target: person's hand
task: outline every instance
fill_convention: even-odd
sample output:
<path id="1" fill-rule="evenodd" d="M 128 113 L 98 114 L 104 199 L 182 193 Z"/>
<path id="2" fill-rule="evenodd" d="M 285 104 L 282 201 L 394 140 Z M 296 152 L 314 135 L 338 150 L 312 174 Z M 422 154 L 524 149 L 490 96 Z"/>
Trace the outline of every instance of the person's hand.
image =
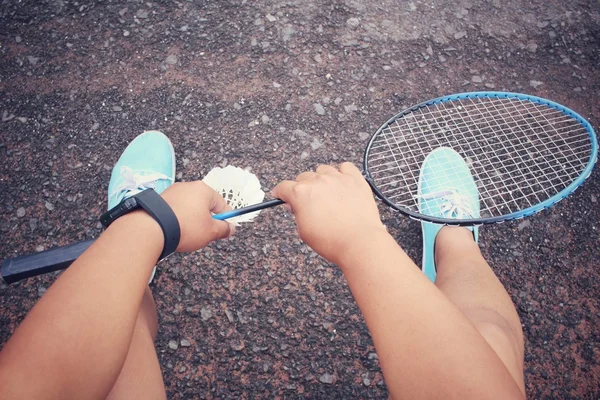
<path id="1" fill-rule="evenodd" d="M 197 250 L 204 247 L 212 241 L 232 236 L 235 231 L 234 226 L 227 222 L 213 219 L 211 213 L 220 213 L 231 209 L 224 200 L 222 196 L 201 181 L 174 183 L 161 194 L 163 198 L 173 210 L 178 220 L 181 232 L 179 245 L 176 251 L 181 252 L 188 252 Z"/>
<path id="2" fill-rule="evenodd" d="M 324 258 L 339 265 L 341 256 L 352 247 L 360 246 L 361 239 L 378 231 L 385 232 L 385 228 L 381 222 L 378 209 L 369 186 L 357 168 L 352 163 L 342 163 L 339 169 L 326 165 L 319 166 L 315 172 L 305 172 L 299 175 L 295 181 L 283 181 L 272 190 L 273 196 L 287 203 L 296 217 L 300 238 Z"/>

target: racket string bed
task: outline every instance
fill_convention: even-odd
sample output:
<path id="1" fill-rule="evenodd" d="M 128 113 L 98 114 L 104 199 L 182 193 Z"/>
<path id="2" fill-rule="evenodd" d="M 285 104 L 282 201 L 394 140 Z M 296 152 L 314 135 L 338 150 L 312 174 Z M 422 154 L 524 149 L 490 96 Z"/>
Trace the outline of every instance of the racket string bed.
<path id="1" fill-rule="evenodd" d="M 574 181 L 586 169 L 593 149 L 589 132 L 579 121 L 559 109 L 527 99 L 507 97 L 483 97 L 479 96 L 423 104 L 389 122 L 373 138 L 366 159 L 366 167 L 376 187 L 389 202 L 413 212 L 419 212 L 416 198 L 420 169 L 426 156 L 437 147 L 451 147 L 463 156 L 469 167 L 479 190 L 482 217 L 497 217 L 533 207 L 558 194 Z M 421 210 L 426 215 L 428 210 Z"/>

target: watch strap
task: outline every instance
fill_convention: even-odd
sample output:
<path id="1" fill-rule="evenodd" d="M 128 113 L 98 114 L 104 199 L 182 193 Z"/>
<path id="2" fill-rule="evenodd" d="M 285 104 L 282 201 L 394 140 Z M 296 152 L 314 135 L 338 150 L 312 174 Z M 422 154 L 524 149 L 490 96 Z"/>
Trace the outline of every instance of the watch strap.
<path id="1" fill-rule="evenodd" d="M 123 200 L 116 206 L 102 214 L 99 219 L 102 225 L 106 228 L 115 221 L 115 220 L 128 213 L 139 208 L 136 198 L 134 196 Z"/>
<path id="2" fill-rule="evenodd" d="M 180 227 L 176 215 L 168 204 L 157 192 L 152 189 L 147 189 L 135 195 L 138 204 L 142 208 L 151 216 L 155 219 L 162 229 L 164 236 L 164 247 L 159 259 L 160 260 L 175 252 L 179 244 L 180 238 Z"/>

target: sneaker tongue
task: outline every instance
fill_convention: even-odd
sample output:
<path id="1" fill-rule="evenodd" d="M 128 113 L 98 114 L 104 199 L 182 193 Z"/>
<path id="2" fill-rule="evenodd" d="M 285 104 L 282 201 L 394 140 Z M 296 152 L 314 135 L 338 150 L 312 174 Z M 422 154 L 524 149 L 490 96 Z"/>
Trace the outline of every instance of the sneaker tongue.
<path id="1" fill-rule="evenodd" d="M 150 173 L 144 172 L 146 171 L 135 172 L 130 168 L 124 165 L 120 170 L 120 174 L 122 179 L 121 183 L 115 188 L 112 195 L 116 196 L 118 201 L 119 202 L 140 192 L 147 189 L 154 189 L 156 182 L 160 179 L 170 180 L 170 178 L 163 174 L 154 172 Z"/>
<path id="2" fill-rule="evenodd" d="M 476 214 L 472 207 L 471 199 L 467 196 L 461 194 L 455 190 L 440 190 L 438 191 L 429 193 L 425 195 L 418 196 L 425 200 L 438 199 L 442 201 L 440 207 L 440 213 L 444 218 L 457 219 L 464 219 L 471 218 Z"/>
<path id="3" fill-rule="evenodd" d="M 474 214 L 470 200 L 469 196 L 464 196 L 457 192 L 454 192 L 451 194 L 442 198 L 447 201 L 443 203 L 441 212 L 445 217 L 455 219 L 463 219 L 472 218 Z"/>

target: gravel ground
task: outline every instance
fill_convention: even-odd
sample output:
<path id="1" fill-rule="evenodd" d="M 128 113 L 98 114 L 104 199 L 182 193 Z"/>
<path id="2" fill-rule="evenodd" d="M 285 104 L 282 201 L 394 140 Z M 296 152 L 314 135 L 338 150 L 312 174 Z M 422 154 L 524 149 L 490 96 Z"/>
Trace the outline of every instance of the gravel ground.
<path id="1" fill-rule="evenodd" d="M 398 110 L 439 95 L 474 90 L 520 91 L 549 98 L 575 109 L 598 127 L 600 120 L 600 14 L 597 0 L 459 1 L 324 0 L 314 1 L 132 1 L 0 0 L 0 259 L 95 237 L 101 232 L 96 218 L 106 206 L 105 194 L 111 168 L 127 142 L 146 129 L 165 131 L 177 148 L 179 180 L 199 179 L 216 165 L 251 167 L 267 190 L 279 181 L 322 163 L 359 162 L 369 134 Z M 297 238 L 292 217 L 280 208 L 264 211 L 254 224 L 241 228 L 236 237 L 193 254 L 173 256 L 160 266 L 153 288 L 159 311 L 160 329 L 156 344 L 169 398 L 385 398 L 387 393 L 372 341 L 340 271 L 316 255 Z M 596 399 L 600 396 L 600 299 L 598 245 L 600 173 L 596 171 L 579 191 L 550 210 L 526 220 L 481 229 L 481 248 L 516 303 L 526 338 L 525 377 L 529 398 Z M 4 342 L 56 276 L 44 276 L 0 289 L 0 344 Z M 391 232 L 416 262 L 420 262 L 421 237 L 418 223 L 403 218 L 381 205 L 382 215 Z"/>

